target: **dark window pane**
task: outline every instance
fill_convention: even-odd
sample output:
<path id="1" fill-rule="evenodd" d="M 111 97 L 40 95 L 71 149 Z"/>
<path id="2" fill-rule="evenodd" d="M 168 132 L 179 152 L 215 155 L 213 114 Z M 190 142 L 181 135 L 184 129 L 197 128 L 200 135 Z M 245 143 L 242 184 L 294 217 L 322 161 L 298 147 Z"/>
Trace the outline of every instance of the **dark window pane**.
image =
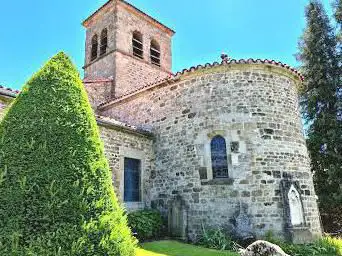
<path id="1" fill-rule="evenodd" d="M 101 42 L 100 51 L 100 55 L 104 55 L 106 53 L 107 49 L 108 42 L 107 33 L 107 29 L 104 29 L 101 33 Z"/>
<path id="2" fill-rule="evenodd" d="M 135 31 L 133 34 L 132 44 L 133 50 L 133 55 L 142 59 L 143 59 L 143 45 L 142 34 L 139 32 Z"/>
<path id="3" fill-rule="evenodd" d="M 212 139 L 211 144 L 211 156 L 212 164 L 213 178 L 227 178 L 229 177 L 228 172 L 228 166 L 227 157 L 226 144 L 225 139 L 221 136 L 216 136 Z"/>
<path id="4" fill-rule="evenodd" d="M 141 200 L 140 193 L 140 187 L 141 165 L 141 161 L 136 159 L 126 158 L 125 157 L 124 164 L 124 201 L 127 202 L 137 202 Z"/>
<path id="5" fill-rule="evenodd" d="M 95 35 L 92 38 L 92 40 L 91 44 L 92 42 L 91 53 L 91 59 L 92 61 L 96 59 L 98 54 L 98 39 L 97 35 Z"/>
<path id="6" fill-rule="evenodd" d="M 151 63 L 155 65 L 160 66 L 160 47 L 157 41 L 153 40 L 152 39 L 150 49 Z"/>

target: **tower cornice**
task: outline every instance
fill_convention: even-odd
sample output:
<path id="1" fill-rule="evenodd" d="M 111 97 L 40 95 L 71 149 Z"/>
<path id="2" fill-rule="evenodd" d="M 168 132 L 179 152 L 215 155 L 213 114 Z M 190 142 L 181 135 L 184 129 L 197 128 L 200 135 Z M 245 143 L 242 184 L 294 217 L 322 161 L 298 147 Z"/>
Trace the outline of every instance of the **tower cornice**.
<path id="1" fill-rule="evenodd" d="M 175 31 L 168 27 L 149 15 L 139 9 L 131 4 L 123 0 L 109 0 L 97 10 L 86 19 L 83 21 L 82 25 L 87 28 L 99 14 L 100 16 L 103 11 L 109 10 L 111 4 L 115 2 L 130 12 L 145 19 L 146 21 L 165 32 L 172 36 L 175 34 Z"/>

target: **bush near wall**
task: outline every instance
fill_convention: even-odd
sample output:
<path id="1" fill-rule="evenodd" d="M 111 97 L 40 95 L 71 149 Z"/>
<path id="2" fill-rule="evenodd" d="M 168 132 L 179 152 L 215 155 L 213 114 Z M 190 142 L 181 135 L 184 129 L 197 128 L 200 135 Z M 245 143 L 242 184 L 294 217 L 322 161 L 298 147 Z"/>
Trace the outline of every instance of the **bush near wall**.
<path id="1" fill-rule="evenodd" d="M 334 238 L 327 236 L 311 244 L 304 244 L 304 245 L 288 243 L 278 239 L 274 238 L 271 231 L 266 236 L 266 240 L 279 246 L 288 254 L 292 256 L 306 256 L 310 255 L 325 256 L 338 256 L 338 255 L 342 256 L 342 239 Z"/>
<path id="2" fill-rule="evenodd" d="M 0 124 L 0 255 L 22 256 L 26 255 L 63 256 L 99 256 L 110 255 L 131 256 L 135 254 L 135 240 L 132 236 L 122 209 L 119 205 L 112 186 L 110 169 L 104 154 L 104 148 L 100 140 L 96 121 L 77 70 L 65 54 L 61 53 L 51 59 L 24 87 L 21 93 L 16 99 Z"/>
<path id="3" fill-rule="evenodd" d="M 231 237 L 226 234 L 226 232 L 220 228 L 205 228 L 202 224 L 202 234 L 197 242 L 197 244 L 207 248 L 219 250 L 226 250 L 237 251 L 239 247 L 237 243 L 233 241 Z"/>
<path id="4" fill-rule="evenodd" d="M 128 224 L 140 242 L 145 241 L 152 239 L 161 238 L 163 231 L 165 231 L 165 227 L 164 222 L 161 215 L 158 211 L 152 210 L 143 210 L 139 211 L 128 213 Z"/>

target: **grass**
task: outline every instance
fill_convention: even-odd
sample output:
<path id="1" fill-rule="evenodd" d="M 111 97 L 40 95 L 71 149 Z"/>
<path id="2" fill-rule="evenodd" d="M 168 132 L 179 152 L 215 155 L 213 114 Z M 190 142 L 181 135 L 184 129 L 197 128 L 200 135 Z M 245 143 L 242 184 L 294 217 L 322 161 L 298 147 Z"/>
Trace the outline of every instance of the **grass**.
<path id="1" fill-rule="evenodd" d="M 137 256 L 199 256 L 197 255 L 204 256 L 237 256 L 238 254 L 234 252 L 223 251 L 219 251 L 196 246 L 179 242 L 166 240 L 164 241 L 160 241 L 145 243 L 141 245 L 141 249 L 138 249 Z"/>

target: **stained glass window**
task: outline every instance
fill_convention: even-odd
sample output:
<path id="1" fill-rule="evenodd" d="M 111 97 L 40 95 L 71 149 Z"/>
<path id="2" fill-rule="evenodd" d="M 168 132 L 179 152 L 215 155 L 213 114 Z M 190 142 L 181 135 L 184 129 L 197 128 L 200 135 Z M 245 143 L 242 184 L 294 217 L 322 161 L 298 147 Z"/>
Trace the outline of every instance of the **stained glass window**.
<path id="1" fill-rule="evenodd" d="M 221 136 L 217 135 L 212 139 L 211 144 L 211 155 L 212 167 L 213 177 L 214 179 L 221 178 L 227 178 L 229 177 L 228 172 L 228 166 L 227 157 L 226 144 L 225 139 Z"/>
<path id="2" fill-rule="evenodd" d="M 140 180 L 141 178 L 141 161 L 136 159 L 129 158 L 125 158 L 124 161 L 124 201 L 127 202 L 137 202 L 141 201 L 141 194 L 140 196 L 141 188 L 140 190 L 141 184 Z"/>

